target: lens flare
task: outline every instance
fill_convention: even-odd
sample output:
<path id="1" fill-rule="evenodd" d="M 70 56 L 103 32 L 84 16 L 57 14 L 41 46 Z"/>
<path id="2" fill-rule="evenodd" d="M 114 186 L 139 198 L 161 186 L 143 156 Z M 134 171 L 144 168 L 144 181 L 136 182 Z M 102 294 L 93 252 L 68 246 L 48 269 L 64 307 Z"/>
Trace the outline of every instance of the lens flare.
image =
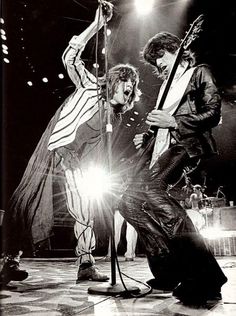
<path id="1" fill-rule="evenodd" d="M 82 188 L 84 194 L 91 198 L 93 198 L 97 199 L 101 198 L 103 194 L 109 192 L 111 188 L 111 180 L 109 175 L 107 171 L 101 168 L 97 167 L 90 167 L 87 171 L 83 173 Z"/>

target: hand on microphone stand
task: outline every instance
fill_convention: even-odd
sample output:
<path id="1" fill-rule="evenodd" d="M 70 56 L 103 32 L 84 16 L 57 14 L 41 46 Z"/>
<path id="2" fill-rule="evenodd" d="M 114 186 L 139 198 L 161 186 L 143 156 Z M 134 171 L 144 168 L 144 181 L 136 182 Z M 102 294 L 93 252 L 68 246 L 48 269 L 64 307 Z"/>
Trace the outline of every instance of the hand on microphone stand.
<path id="1" fill-rule="evenodd" d="M 106 21 L 108 21 L 112 18 L 113 12 L 113 6 L 114 8 L 113 4 L 110 3 L 106 1 L 103 1 L 99 0 L 98 3 L 99 1 L 99 6 L 101 8 L 102 12 L 103 20 L 105 17 Z M 95 19 L 98 18 L 100 13 L 98 12 L 100 11 L 98 7 L 98 9 L 96 13 Z"/>

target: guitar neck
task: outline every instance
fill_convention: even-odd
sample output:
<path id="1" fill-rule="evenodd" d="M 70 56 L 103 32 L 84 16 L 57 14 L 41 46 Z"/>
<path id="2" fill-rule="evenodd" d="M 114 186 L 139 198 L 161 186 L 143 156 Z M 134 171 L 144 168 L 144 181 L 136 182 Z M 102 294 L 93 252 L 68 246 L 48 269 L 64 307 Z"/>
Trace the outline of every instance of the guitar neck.
<path id="1" fill-rule="evenodd" d="M 168 78 L 167 81 L 166 85 L 157 108 L 158 110 L 162 110 L 167 96 L 172 83 L 175 75 L 184 50 L 183 50 L 181 46 L 180 48 L 177 55 Z M 156 135 L 157 131 L 158 131 L 158 127 L 154 126 L 150 126 L 148 132 L 149 133 Z"/>

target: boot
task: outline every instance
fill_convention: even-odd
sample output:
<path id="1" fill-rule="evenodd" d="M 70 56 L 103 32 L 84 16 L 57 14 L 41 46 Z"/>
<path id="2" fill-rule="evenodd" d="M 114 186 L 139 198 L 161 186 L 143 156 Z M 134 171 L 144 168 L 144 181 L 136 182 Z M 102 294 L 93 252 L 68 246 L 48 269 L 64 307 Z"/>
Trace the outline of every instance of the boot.
<path id="1" fill-rule="evenodd" d="M 103 282 L 108 280 L 109 278 L 107 275 L 100 273 L 96 267 L 89 261 L 85 261 L 87 262 L 83 262 L 79 267 L 78 273 L 77 275 L 77 279 L 76 283 L 79 283 L 79 281 L 83 280 L 98 281 Z"/>
<path id="2" fill-rule="evenodd" d="M 4 285 L 8 284 L 11 281 L 21 281 L 27 278 L 28 277 L 28 273 L 24 270 L 21 270 L 19 267 L 19 257 L 14 257 L 8 256 L 3 260 L 5 261 L 2 269 L 0 273 L 0 283 Z"/>

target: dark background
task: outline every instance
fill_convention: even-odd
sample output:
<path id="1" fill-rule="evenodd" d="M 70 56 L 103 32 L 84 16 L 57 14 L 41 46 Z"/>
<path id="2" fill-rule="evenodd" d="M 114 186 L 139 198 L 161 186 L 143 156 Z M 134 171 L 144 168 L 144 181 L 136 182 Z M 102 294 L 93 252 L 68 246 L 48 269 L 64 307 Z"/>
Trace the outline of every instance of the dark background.
<path id="1" fill-rule="evenodd" d="M 5 209 L 7 201 L 19 182 L 29 159 L 38 141 L 52 116 L 63 101 L 74 89 L 64 70 L 61 60 L 61 55 L 72 35 L 78 34 L 86 28 L 93 19 L 97 5 L 97 1 L 83 0 L 16 0 L 12 1 L 2 0 L 2 16 L 6 22 L 0 26 L 6 33 L 7 40 L 1 42 L 8 46 L 8 55 L 1 54 L 9 59 L 10 63 L 2 62 L 2 160 L 1 167 L 2 203 L 1 208 Z M 154 106 L 160 83 L 152 73 L 152 69 L 141 61 L 140 52 L 146 41 L 158 31 L 170 31 L 183 38 L 191 23 L 200 14 L 205 14 L 205 20 L 200 38 L 193 44 L 201 62 L 209 62 L 214 73 L 223 98 L 222 111 L 222 124 L 215 128 L 214 133 L 219 147 L 219 155 L 201 165 L 200 169 L 193 177 L 193 182 L 203 182 L 206 174 L 206 193 L 210 196 L 215 196 L 218 187 L 222 186 L 227 199 L 236 201 L 235 179 L 236 159 L 235 121 L 236 117 L 236 52 L 235 41 L 236 11 L 235 1 L 199 0 L 156 0 L 153 10 L 149 15 L 142 17 L 137 15 L 132 0 L 118 0 L 112 2 L 115 7 L 113 19 L 108 24 L 112 32 L 109 38 L 109 67 L 119 62 L 130 62 L 139 68 L 141 77 L 140 87 L 143 93 L 140 101 L 124 120 L 120 133 L 119 142 L 114 156 L 119 158 L 128 157 L 134 152 L 132 141 L 134 134 L 147 128 L 142 124 L 147 112 Z M 92 65 L 95 60 L 95 37 L 88 44 L 82 56 L 89 70 L 94 71 Z M 103 74 L 104 64 L 104 57 L 101 53 L 103 46 L 103 35 L 100 31 L 98 49 L 99 73 Z M 65 79 L 58 79 L 58 73 L 64 73 Z M 48 77 L 48 83 L 41 82 L 43 77 Z M 28 79 L 34 83 L 32 87 L 27 85 Z M 134 114 L 135 110 L 139 115 Z"/>

